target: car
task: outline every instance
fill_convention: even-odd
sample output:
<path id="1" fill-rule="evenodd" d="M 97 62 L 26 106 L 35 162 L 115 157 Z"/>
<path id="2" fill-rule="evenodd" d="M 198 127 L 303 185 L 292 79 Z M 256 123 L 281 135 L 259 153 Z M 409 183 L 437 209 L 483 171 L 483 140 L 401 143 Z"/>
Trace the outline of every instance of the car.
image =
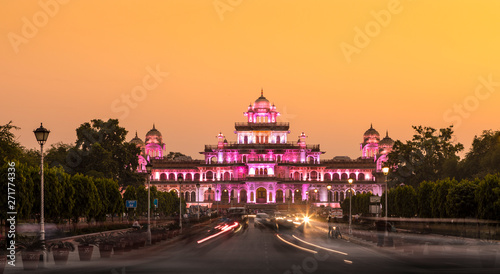
<path id="1" fill-rule="evenodd" d="M 271 222 L 269 215 L 266 213 L 257 213 L 255 218 L 254 221 L 254 225 L 255 227 L 260 225 L 265 226 L 269 225 Z"/>

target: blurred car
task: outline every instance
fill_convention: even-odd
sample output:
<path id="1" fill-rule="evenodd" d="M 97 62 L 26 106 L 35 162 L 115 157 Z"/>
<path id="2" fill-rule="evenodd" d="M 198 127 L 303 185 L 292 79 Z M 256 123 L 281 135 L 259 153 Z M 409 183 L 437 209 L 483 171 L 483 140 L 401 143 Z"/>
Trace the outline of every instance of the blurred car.
<path id="1" fill-rule="evenodd" d="M 256 227 L 262 225 L 260 226 L 265 226 L 270 225 L 271 221 L 271 220 L 268 214 L 266 213 L 257 213 L 255 218 L 254 221 L 254 226 Z"/>

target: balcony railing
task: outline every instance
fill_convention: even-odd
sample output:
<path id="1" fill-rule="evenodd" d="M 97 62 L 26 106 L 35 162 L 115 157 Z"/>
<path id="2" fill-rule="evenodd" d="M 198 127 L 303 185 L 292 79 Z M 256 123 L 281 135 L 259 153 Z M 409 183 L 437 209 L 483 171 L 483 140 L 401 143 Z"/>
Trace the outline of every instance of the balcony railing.
<path id="1" fill-rule="evenodd" d="M 266 123 L 259 123 L 241 122 L 235 122 L 235 126 L 238 127 L 246 126 L 253 127 L 289 127 L 289 122 L 284 122 Z"/>

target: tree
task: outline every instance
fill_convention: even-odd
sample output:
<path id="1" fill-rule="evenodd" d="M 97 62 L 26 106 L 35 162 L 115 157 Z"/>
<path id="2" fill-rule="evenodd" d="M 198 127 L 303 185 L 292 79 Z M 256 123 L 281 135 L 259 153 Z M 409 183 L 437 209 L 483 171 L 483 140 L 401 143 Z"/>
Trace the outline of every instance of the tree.
<path id="1" fill-rule="evenodd" d="M 496 220 L 500 220 L 500 175 L 486 175 L 484 179 L 480 180 L 477 188 L 475 194 L 475 199 L 477 203 L 478 217 L 484 219 Z"/>
<path id="2" fill-rule="evenodd" d="M 431 196 L 431 200 L 432 218 L 444 218 L 448 217 L 446 209 L 447 198 L 449 190 L 452 186 L 457 184 L 457 180 L 446 178 L 448 179 L 440 180 L 436 181 L 436 186 L 435 184 L 434 190 Z"/>
<path id="3" fill-rule="evenodd" d="M 457 153 L 464 149 L 461 143 L 453 144 L 452 140 L 453 132 L 452 126 L 441 129 L 437 133 L 435 129 L 430 127 L 412 126 L 416 133 L 411 141 L 404 143 L 400 141 L 396 141 L 391 152 L 388 156 L 388 165 L 395 168 L 395 172 L 391 172 L 389 178 L 393 184 L 397 185 L 402 183 L 416 187 L 423 181 L 433 181 L 453 176 L 456 172 L 459 159 Z"/>
<path id="4" fill-rule="evenodd" d="M 433 191 L 434 193 L 435 182 L 423 181 L 418 188 L 417 193 L 418 217 L 423 218 L 431 218 L 432 216 L 432 211 L 431 198 Z"/>
<path id="5" fill-rule="evenodd" d="M 75 170 L 84 174 L 93 171 L 94 176 L 98 171 L 104 177 L 116 180 L 123 186 L 131 184 L 137 184 L 143 181 L 142 175 L 134 173 L 138 165 L 137 156 L 141 150 L 133 144 L 125 142 L 127 131 L 123 128 L 119 126 L 117 119 L 110 119 L 105 122 L 99 119 L 95 119 L 88 123 L 84 123 L 76 130 L 77 134 L 77 139 L 75 147 L 77 151 L 76 155 L 81 163 L 75 166 Z"/>
<path id="6" fill-rule="evenodd" d="M 494 131 L 489 130 L 484 132 L 480 137 L 475 136 L 470 150 L 461 164 L 461 177 L 470 179 L 479 178 L 483 178 L 488 174 L 500 173 L 500 131 Z"/>
<path id="7" fill-rule="evenodd" d="M 457 184 L 452 185 L 448 192 L 447 198 L 446 209 L 449 217 L 453 218 L 457 218 L 476 217 L 477 213 L 477 203 L 475 199 L 475 193 L 478 185 L 478 181 L 473 182 L 466 180 L 462 180 Z"/>
<path id="8" fill-rule="evenodd" d="M 394 194 L 394 201 L 395 205 L 393 214 L 400 217 L 415 217 L 417 210 L 417 193 L 413 187 L 407 185 L 397 186 L 394 190 L 393 188 Z"/>
<path id="9" fill-rule="evenodd" d="M 2 159 L 0 160 L 3 166 L 3 164 L 14 160 L 19 161 L 20 157 L 22 154 L 22 148 L 20 144 L 15 140 L 15 134 L 11 131 L 21 129 L 18 127 L 13 125 L 11 120 L 10 122 L 4 125 L 0 125 L 0 154 Z"/>
<path id="10" fill-rule="evenodd" d="M 78 223 L 80 217 L 86 217 L 88 222 L 90 222 L 92 217 L 94 217 L 98 214 L 99 210 L 99 196 L 96 188 L 91 178 L 80 174 L 77 174 L 71 177 L 71 183 L 75 191 L 75 204 L 72 215 L 74 224 Z"/>

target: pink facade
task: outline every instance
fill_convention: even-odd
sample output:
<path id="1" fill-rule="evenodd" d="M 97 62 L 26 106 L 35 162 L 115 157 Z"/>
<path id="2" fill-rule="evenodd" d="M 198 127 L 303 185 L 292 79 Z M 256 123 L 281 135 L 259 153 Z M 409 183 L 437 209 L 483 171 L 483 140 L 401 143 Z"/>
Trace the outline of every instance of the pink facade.
<path id="1" fill-rule="evenodd" d="M 377 131 L 371 127 L 365 132 L 361 146 L 362 154 L 358 159 L 352 160 L 345 156 L 324 160 L 319 157 L 324 154 L 319 145 L 307 143 L 307 137 L 303 131 L 295 141 L 289 141 L 289 123 L 278 122 L 279 113 L 273 105 L 265 98 L 262 91 L 261 96 L 243 113 L 247 121 L 235 123 L 236 142 L 229 142 L 221 132 L 217 136 L 217 145 L 206 145 L 203 152 L 204 160 L 166 160 L 163 156 L 165 147 L 160 134 L 154 127 L 146 136 L 145 144 L 137 136 L 131 141 L 141 147 L 142 152 L 139 159 L 141 165 L 140 172 L 144 172 L 147 155 L 152 160 L 153 168 L 151 182 L 163 191 L 179 190 L 178 180 L 181 176 L 183 180 L 181 191 L 188 202 L 211 203 L 215 200 L 222 204 L 227 203 L 249 204 L 312 203 L 318 206 L 329 204 L 338 207 L 340 202 L 346 197 L 349 189 L 348 179 L 352 178 L 354 182 L 351 186 L 353 193 L 371 192 L 377 195 L 382 194 L 383 177 L 380 173 L 380 169 L 394 143 L 388 136 L 381 140 Z M 201 189 L 195 188 L 198 182 Z M 331 190 L 326 189 L 330 184 Z"/>

